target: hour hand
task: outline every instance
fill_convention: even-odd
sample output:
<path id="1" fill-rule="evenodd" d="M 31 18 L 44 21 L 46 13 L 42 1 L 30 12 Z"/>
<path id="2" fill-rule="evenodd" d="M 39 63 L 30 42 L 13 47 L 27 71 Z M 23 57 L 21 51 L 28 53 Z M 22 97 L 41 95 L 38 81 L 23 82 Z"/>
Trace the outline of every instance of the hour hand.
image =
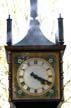
<path id="1" fill-rule="evenodd" d="M 32 76 L 36 79 L 38 80 L 43 84 L 47 83 L 49 86 L 51 83 L 51 82 L 45 79 L 40 77 L 32 72 L 31 75 Z"/>
<path id="2" fill-rule="evenodd" d="M 38 75 L 34 74 L 34 73 L 33 71 L 30 75 L 36 79 L 39 79 Z"/>

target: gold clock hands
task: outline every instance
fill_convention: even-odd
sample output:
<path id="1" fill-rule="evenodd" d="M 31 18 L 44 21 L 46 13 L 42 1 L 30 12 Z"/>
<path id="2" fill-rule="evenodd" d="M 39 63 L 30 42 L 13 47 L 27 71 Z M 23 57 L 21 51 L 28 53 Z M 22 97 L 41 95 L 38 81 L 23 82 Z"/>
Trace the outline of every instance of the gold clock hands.
<path id="1" fill-rule="evenodd" d="M 31 75 L 32 76 L 36 79 L 38 80 L 43 84 L 47 83 L 49 86 L 52 82 L 49 81 L 45 79 L 40 77 L 32 72 Z"/>

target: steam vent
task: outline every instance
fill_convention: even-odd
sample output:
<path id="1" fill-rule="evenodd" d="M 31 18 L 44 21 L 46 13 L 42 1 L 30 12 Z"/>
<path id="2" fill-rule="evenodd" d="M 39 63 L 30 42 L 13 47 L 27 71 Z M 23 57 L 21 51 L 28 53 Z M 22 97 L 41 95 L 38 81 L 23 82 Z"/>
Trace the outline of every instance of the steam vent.
<path id="1" fill-rule="evenodd" d="M 40 25 L 38 20 L 36 19 L 38 15 L 37 14 L 37 0 L 30 0 L 30 16 L 32 20 L 30 20 L 30 28 L 27 33 L 27 35 L 23 38 L 25 39 L 23 39 L 19 42 L 16 44 L 14 45 L 17 46 L 30 46 L 28 45 L 32 46 L 30 45 L 36 45 L 34 46 L 39 45 L 51 45 L 55 44 L 53 43 L 46 38 L 43 34 L 40 29 Z"/>

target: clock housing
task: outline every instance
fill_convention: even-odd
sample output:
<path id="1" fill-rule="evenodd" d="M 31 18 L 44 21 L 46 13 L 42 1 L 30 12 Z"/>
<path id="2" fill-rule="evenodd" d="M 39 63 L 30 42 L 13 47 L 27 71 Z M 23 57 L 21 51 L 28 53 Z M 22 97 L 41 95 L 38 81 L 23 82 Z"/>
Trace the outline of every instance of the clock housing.
<path id="1" fill-rule="evenodd" d="M 45 108 L 47 108 L 47 106 L 51 108 L 55 107 L 56 108 L 59 104 L 64 99 L 63 96 L 63 70 L 62 63 L 63 65 L 62 59 L 64 50 L 66 46 L 64 45 L 53 45 L 51 46 L 18 46 L 8 46 L 4 47 L 6 48 L 7 59 L 9 66 L 9 101 L 14 103 L 13 104 L 18 108 L 28 107 L 34 108 L 32 107 L 36 108 L 35 104 L 36 105 L 37 103 L 37 106 L 41 106 L 41 108 L 43 108 L 45 104 Z M 26 64 L 27 62 L 27 71 L 23 71 L 25 72 L 25 82 L 27 86 L 28 84 L 30 89 L 28 91 L 28 87 L 24 86 L 26 85 L 21 85 L 21 83 L 23 83 L 22 79 L 19 78 L 19 76 L 22 77 L 21 74 L 21 70 L 25 62 Z M 34 80 L 36 85 L 39 85 L 36 83 L 44 83 L 40 85 L 43 85 L 46 90 L 41 88 L 43 87 L 42 86 L 38 88 L 35 85 L 36 89 L 32 90 L 31 89 L 31 88 L 34 84 L 33 85 Z M 31 77 L 33 80 L 29 79 L 32 81 L 33 81 L 32 83 L 27 83 L 27 81 L 29 82 L 28 77 L 26 80 L 26 76 L 30 74 L 28 73 L 30 73 Z M 43 76 L 43 75 L 49 77 L 49 73 L 51 73 L 52 74 L 51 79 L 49 78 L 49 81 L 52 83 L 48 85 L 48 78 L 44 77 Z M 42 68 L 43 66 L 48 68 L 46 72 L 46 68 Z M 48 86 L 48 90 L 45 86 L 45 85 Z M 40 73 L 42 73 L 44 74 L 40 76 Z M 40 64 L 46 64 L 41 66 Z M 33 91 L 33 93 L 29 93 L 31 92 L 29 91 Z M 37 70 L 37 71 L 34 71 L 34 69 Z M 30 69 L 31 73 L 29 72 Z M 33 65 L 33 66 L 31 65 L 32 63 Z M 39 66 L 41 68 L 39 69 Z M 27 105 L 26 103 L 27 101 Z M 37 90 L 38 89 L 40 90 Z"/>
<path id="2" fill-rule="evenodd" d="M 12 53 L 12 92 L 13 96 L 12 99 L 15 100 L 20 100 L 18 99 L 24 100 L 22 99 L 26 100 L 37 99 L 39 100 L 42 99 L 46 100 L 53 99 L 60 99 L 60 81 L 59 64 L 59 52 L 43 51 L 45 52 L 41 51 L 26 51 L 28 52 L 23 51 L 21 52 L 16 52 Z M 48 84 L 47 82 L 48 80 Z"/>

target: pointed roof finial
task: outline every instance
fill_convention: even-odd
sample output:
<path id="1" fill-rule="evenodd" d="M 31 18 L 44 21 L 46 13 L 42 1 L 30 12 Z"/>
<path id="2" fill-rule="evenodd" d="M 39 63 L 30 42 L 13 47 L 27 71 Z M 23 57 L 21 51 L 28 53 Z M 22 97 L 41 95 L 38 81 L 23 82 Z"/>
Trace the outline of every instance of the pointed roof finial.
<path id="1" fill-rule="evenodd" d="M 10 13 L 8 16 L 8 20 L 11 20 Z"/>
<path id="2" fill-rule="evenodd" d="M 31 10 L 30 14 L 33 19 L 35 19 L 37 16 L 37 0 L 30 0 L 30 9 L 31 7 L 30 11 Z"/>
<path id="3" fill-rule="evenodd" d="M 8 19 L 12 19 L 10 17 L 10 13 L 8 16 Z"/>
<path id="4" fill-rule="evenodd" d="M 59 15 L 59 18 L 61 18 L 61 12 Z"/>
<path id="5" fill-rule="evenodd" d="M 59 19 L 63 19 L 61 15 L 61 12 L 59 15 Z"/>

